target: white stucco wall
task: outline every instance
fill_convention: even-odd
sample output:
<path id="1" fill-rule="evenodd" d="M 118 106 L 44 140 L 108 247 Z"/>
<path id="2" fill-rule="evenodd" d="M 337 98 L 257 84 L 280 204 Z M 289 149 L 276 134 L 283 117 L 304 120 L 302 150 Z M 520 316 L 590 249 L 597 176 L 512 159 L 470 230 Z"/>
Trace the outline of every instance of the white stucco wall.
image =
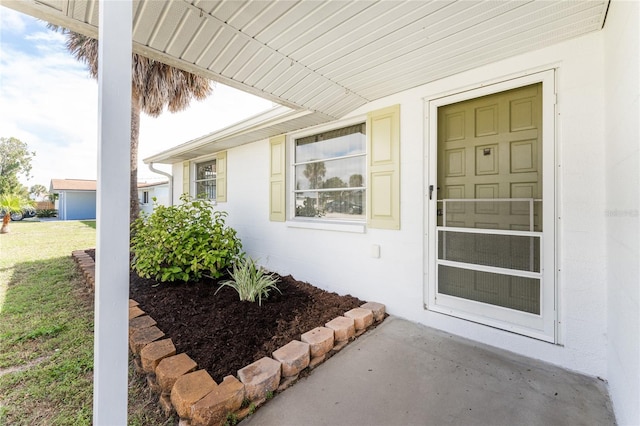
<path id="1" fill-rule="evenodd" d="M 152 187 L 140 188 L 138 190 L 138 195 L 140 202 L 140 210 L 145 213 L 149 214 L 153 211 L 154 207 L 154 203 L 153 198 L 156 198 L 156 203 L 159 205 L 169 206 L 169 191 L 168 184 L 165 185 L 151 186 Z M 143 195 L 146 190 L 149 194 L 149 201 L 147 204 L 143 204 Z"/>
<path id="2" fill-rule="evenodd" d="M 558 45 L 463 73 L 374 102 L 354 112 L 352 116 L 399 103 L 401 108 L 401 231 L 369 229 L 363 234 L 322 230 L 291 228 L 285 223 L 270 222 L 268 213 L 269 181 L 269 142 L 265 140 L 228 150 L 228 201 L 218 207 L 229 212 L 228 223 L 237 229 L 247 252 L 272 270 L 294 276 L 331 291 L 349 293 L 362 299 L 385 303 L 390 313 L 491 345 L 540 359 L 595 376 L 607 377 L 607 336 L 606 288 L 607 272 L 605 241 L 605 147 L 603 34 L 599 32 Z M 427 173 L 424 99 L 455 92 L 529 72 L 557 67 L 558 114 L 557 119 L 558 194 L 559 326 L 561 345 L 551 344 L 429 311 L 423 309 L 424 291 L 424 197 L 426 193 L 423 176 Z M 182 188 L 182 164 L 174 164 L 175 188 Z M 381 258 L 371 258 L 370 253 L 373 243 L 381 246 Z"/>
<path id="3" fill-rule="evenodd" d="M 608 377 L 611 395 L 619 424 L 624 425 L 640 425 L 640 214 L 640 73 L 639 62 L 640 50 L 639 39 L 640 7 L 638 2 L 624 2 L 614 1 L 609 8 L 604 35 L 604 45 L 606 66 L 605 85 L 606 112 L 605 155 L 607 204 L 603 213 L 606 223 L 607 275 L 608 291 L 607 295 L 609 348 L 608 353 Z"/>
<path id="4" fill-rule="evenodd" d="M 184 180 L 183 173 L 183 164 L 184 163 L 181 162 L 172 164 L 172 168 L 171 173 L 173 177 L 172 181 L 173 183 L 173 205 L 177 205 L 180 201 L 180 197 L 183 192 L 183 184 Z"/>
<path id="5" fill-rule="evenodd" d="M 605 225 L 604 148 L 602 35 L 597 33 L 546 49 L 461 74 L 375 102 L 354 112 L 353 116 L 397 103 L 401 103 L 401 231 L 370 229 L 364 234 L 291 228 L 285 223 L 273 223 L 268 221 L 268 140 L 228 150 L 228 202 L 219 206 L 230 213 L 229 222 L 238 229 L 246 250 L 270 268 L 282 273 L 288 273 L 327 289 L 385 303 L 390 313 L 512 351 L 532 356 L 592 375 L 606 376 L 606 298 Z M 559 290 L 561 346 L 551 344 L 424 310 L 423 306 L 424 210 L 424 174 L 429 172 L 424 160 L 427 141 L 424 135 L 424 99 L 438 94 L 451 93 L 488 81 L 546 67 L 557 66 L 558 115 L 559 199 Z M 381 258 L 370 258 L 371 244 L 381 245 Z"/>
<path id="6" fill-rule="evenodd" d="M 156 187 L 155 188 L 152 196 L 156 198 L 158 204 L 163 205 L 168 205 L 170 204 L 169 195 L 169 190 L 168 183 L 167 185 L 164 185 Z"/>
<path id="7" fill-rule="evenodd" d="M 153 210 L 153 203 L 150 201 L 149 203 L 145 204 L 141 202 L 140 203 L 140 211 L 146 214 L 150 214 Z M 140 200 L 142 200 L 142 194 L 139 195 Z"/>

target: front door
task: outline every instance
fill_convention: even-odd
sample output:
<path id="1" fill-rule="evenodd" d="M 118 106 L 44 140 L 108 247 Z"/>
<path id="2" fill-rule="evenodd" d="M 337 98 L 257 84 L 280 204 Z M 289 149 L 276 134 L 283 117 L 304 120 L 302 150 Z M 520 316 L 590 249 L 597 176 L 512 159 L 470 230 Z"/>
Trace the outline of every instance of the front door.
<path id="1" fill-rule="evenodd" d="M 545 258 L 554 257 L 553 246 L 545 245 L 545 238 L 553 238 L 553 233 L 545 232 L 546 220 L 553 222 L 553 217 L 545 218 L 545 204 L 550 198 L 544 197 L 545 149 L 553 150 L 553 143 L 547 148 L 543 141 L 543 82 L 527 85 L 435 107 L 436 140 L 435 153 L 435 181 L 429 204 L 436 213 L 431 225 L 430 288 L 431 299 L 426 302 L 429 308 L 546 340 L 555 340 L 553 262 L 544 264 Z"/>

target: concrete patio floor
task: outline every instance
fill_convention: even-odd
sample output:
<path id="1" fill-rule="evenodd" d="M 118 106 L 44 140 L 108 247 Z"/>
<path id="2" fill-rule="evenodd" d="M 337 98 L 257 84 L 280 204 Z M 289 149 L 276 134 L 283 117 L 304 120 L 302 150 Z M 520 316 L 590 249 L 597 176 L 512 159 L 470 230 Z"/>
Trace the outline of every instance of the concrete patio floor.
<path id="1" fill-rule="evenodd" d="M 584 376 L 538 361 L 486 346 L 391 316 L 374 330 L 368 332 L 314 370 L 310 375 L 278 395 L 242 422 L 242 426 L 327 425 L 613 425 L 615 420 L 605 383 L 595 378 Z"/>

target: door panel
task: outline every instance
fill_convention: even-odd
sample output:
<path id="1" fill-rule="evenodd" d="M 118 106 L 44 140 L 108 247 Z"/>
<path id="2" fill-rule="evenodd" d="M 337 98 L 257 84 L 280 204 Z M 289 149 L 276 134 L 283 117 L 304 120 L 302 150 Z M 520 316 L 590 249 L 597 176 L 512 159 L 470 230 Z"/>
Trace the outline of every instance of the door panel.
<path id="1" fill-rule="evenodd" d="M 532 198 L 538 199 L 542 197 L 541 178 L 542 145 L 541 140 L 541 83 L 522 88 L 438 108 L 439 128 L 446 130 L 438 134 L 438 186 L 447 192 L 447 187 L 465 185 L 466 198 L 481 198 L 485 195 L 484 188 L 489 185 L 498 185 L 498 192 L 491 198 L 515 198 L 511 193 L 511 185 L 522 182 L 534 183 Z M 481 192 L 476 194 L 476 187 Z"/>
<path id="2" fill-rule="evenodd" d="M 437 293 L 532 314 L 540 315 L 541 302 L 541 239 L 539 235 L 527 235 L 526 232 L 541 232 L 542 164 L 541 83 L 438 108 L 438 178 L 437 186 L 441 189 L 438 223 Z M 455 230 L 450 228 L 483 229 L 487 232 Z M 509 235 L 509 231 L 518 231 L 517 235 Z M 495 230 L 508 232 L 495 234 Z"/>
<path id="3" fill-rule="evenodd" d="M 438 274 L 442 279 L 444 284 L 440 285 L 440 293 L 461 298 L 470 299 L 483 303 L 533 314 L 540 315 L 540 299 L 538 295 L 540 291 L 540 280 L 526 277 L 519 277 L 487 272 L 469 270 L 442 265 L 438 266 Z"/>

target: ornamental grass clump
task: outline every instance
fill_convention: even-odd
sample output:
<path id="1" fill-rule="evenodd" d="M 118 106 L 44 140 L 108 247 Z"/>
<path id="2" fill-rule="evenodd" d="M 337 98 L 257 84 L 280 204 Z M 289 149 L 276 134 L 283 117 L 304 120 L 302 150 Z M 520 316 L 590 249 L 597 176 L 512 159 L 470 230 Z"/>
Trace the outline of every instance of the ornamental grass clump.
<path id="1" fill-rule="evenodd" d="M 255 261 L 248 257 L 233 265 L 233 269 L 230 273 L 232 280 L 226 280 L 220 283 L 220 287 L 216 291 L 216 293 L 225 286 L 230 287 L 237 291 L 241 301 L 255 302 L 257 297 L 260 307 L 262 299 L 267 299 L 271 290 L 274 289 L 281 293 L 277 286 L 278 280 L 273 273 L 268 273 L 263 269 L 256 265 Z"/>
<path id="2" fill-rule="evenodd" d="M 183 194 L 180 205 L 174 206 L 155 205 L 152 213 L 139 218 L 132 224 L 131 250 L 133 254 L 132 268 L 141 277 L 154 279 L 159 282 L 188 281 L 197 281 L 204 276 L 218 278 L 229 268 L 243 257 L 241 242 L 235 230 L 225 224 L 226 212 L 214 211 L 211 201 L 203 199 L 191 199 Z"/>

